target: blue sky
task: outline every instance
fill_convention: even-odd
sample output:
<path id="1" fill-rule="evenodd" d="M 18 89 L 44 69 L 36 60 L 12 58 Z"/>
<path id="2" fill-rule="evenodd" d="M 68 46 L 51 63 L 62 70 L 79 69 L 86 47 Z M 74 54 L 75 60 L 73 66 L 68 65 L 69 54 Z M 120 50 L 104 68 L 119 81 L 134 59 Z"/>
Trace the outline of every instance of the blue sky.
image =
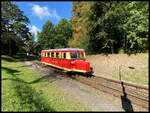
<path id="1" fill-rule="evenodd" d="M 15 2 L 11 2 L 17 5 L 18 7 L 19 5 L 20 10 L 23 11 L 24 11 L 24 15 L 28 17 L 30 21 L 30 24 L 28 24 L 30 31 L 34 33 L 36 35 L 38 30 L 40 33 L 42 30 L 42 26 L 47 22 L 45 21 L 50 20 L 54 25 L 59 23 L 59 21 L 63 18 L 67 18 L 65 19 L 70 20 L 71 16 L 72 16 L 71 12 L 72 6 L 72 2 L 70 1 L 46 1 L 42 2 L 44 1 L 39 2 L 33 1 L 28 1 L 30 2 L 26 1 L 21 2 L 13 1 Z"/>

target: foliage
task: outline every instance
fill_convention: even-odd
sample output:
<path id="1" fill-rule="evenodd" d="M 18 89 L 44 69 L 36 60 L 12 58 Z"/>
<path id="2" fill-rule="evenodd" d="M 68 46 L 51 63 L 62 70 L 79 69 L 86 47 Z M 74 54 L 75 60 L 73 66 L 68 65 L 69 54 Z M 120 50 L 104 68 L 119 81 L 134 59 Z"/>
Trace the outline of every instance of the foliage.
<path id="1" fill-rule="evenodd" d="M 28 41 L 28 38 L 30 34 L 29 30 L 27 26 L 27 25 L 30 21 L 29 20 L 23 13 L 24 12 L 20 10 L 17 5 L 13 4 L 12 3 L 8 1 L 6 2 L 3 1 L 2 3 L 1 12 L 2 16 L 1 17 L 2 19 L 1 24 L 2 28 L 2 32 L 1 37 L 2 43 L 1 48 L 2 46 L 2 54 L 10 54 L 8 55 L 16 54 L 19 50 L 20 47 L 23 46 L 24 42 Z"/>
<path id="2" fill-rule="evenodd" d="M 142 2 L 144 1 L 139 2 L 137 1 L 131 2 L 123 1 L 125 2 L 117 1 L 112 1 L 108 2 L 73 2 L 72 5 L 72 11 L 73 15 L 71 19 L 73 31 L 73 37 L 74 39 L 70 43 L 76 47 L 80 47 L 85 48 L 85 46 L 89 54 L 90 53 L 101 53 L 105 52 L 112 53 L 118 53 L 119 49 L 119 48 L 123 48 L 127 54 L 130 50 L 131 54 L 133 52 L 145 52 L 142 50 L 147 50 L 148 48 L 148 2 Z M 87 41 L 86 45 L 86 47 L 82 42 L 82 38 Z"/>
<path id="3" fill-rule="evenodd" d="M 68 21 L 64 18 L 56 25 L 55 26 L 55 48 L 64 48 L 68 47 L 68 39 L 69 41 L 72 37 L 72 26 L 70 21 Z"/>
<path id="4" fill-rule="evenodd" d="M 88 23 L 85 25 L 91 28 L 90 32 L 87 33 L 90 35 L 90 43 L 89 48 L 92 48 L 91 51 L 96 52 L 103 52 L 106 50 L 109 52 L 114 53 L 116 49 L 115 50 L 115 46 L 119 44 L 121 39 L 120 38 L 119 36 L 122 34 L 120 26 L 121 26 L 121 19 L 123 12 L 121 9 L 125 4 L 124 5 L 121 1 L 120 3 L 116 2 L 94 2 L 90 9 L 91 10 L 89 14 L 87 15 L 89 19 L 88 18 Z"/>
<path id="5" fill-rule="evenodd" d="M 93 2 L 87 2 L 81 1 L 83 2 L 72 2 L 72 11 L 73 15 L 71 19 L 72 26 L 73 32 L 73 40 L 72 38 L 69 42 L 69 46 L 72 47 L 81 47 L 85 49 L 87 48 L 87 44 L 88 39 L 87 32 L 89 28 L 85 26 L 85 23 L 87 23 L 87 19 L 88 19 L 86 16 L 86 15 L 89 11 L 90 5 L 92 4 L 88 4 Z M 87 43 L 85 43 L 82 41 L 85 39 L 87 39 L 87 41 L 86 41 Z M 84 39 L 82 39 L 83 37 Z"/>
<path id="6" fill-rule="evenodd" d="M 1 100 L 2 105 L 1 107 L 4 112 L 16 111 L 17 112 L 34 112 L 47 111 L 45 112 L 52 111 L 78 111 L 82 111 L 89 110 L 85 108 L 75 100 L 75 98 L 68 96 L 65 95 L 65 92 L 61 91 L 58 90 L 57 86 L 53 84 L 49 81 L 48 76 L 42 76 L 34 70 L 30 69 L 17 59 L 11 57 L 5 56 L 2 55 L 2 68 L 1 66 L 2 72 L 2 88 L 1 92 L 2 102 Z M 23 57 L 19 57 L 19 59 L 21 58 Z"/>
<path id="7" fill-rule="evenodd" d="M 142 51 L 144 49 L 149 49 L 145 47 L 143 47 L 143 41 L 146 40 L 148 41 L 148 2 L 130 2 L 126 7 L 125 11 L 126 13 L 126 18 L 124 23 L 123 26 L 124 31 L 127 35 L 127 39 L 129 47 L 132 50 L 137 50 Z"/>
<path id="8" fill-rule="evenodd" d="M 118 52 L 119 53 L 121 54 L 125 53 L 124 49 L 122 48 L 120 48 Z"/>
<path id="9" fill-rule="evenodd" d="M 42 28 L 42 32 L 38 33 L 37 36 L 37 45 L 38 45 L 40 49 L 39 48 L 39 52 L 42 50 L 47 49 L 54 48 L 55 41 L 54 38 L 55 32 L 54 34 L 55 29 L 54 31 L 54 25 L 52 24 L 53 23 L 48 20 L 43 26 Z"/>
<path id="10" fill-rule="evenodd" d="M 24 47 L 23 47 L 27 53 L 33 53 L 34 45 L 34 34 L 31 34 L 29 37 L 29 39 L 26 43 Z"/>
<path id="11" fill-rule="evenodd" d="M 38 37 L 37 43 L 35 45 L 35 49 L 39 49 L 35 52 L 40 52 L 41 50 L 48 49 L 60 48 L 64 48 L 68 47 L 68 39 L 69 41 L 72 37 L 72 27 L 70 22 L 64 18 L 58 23 L 58 24 L 54 26 L 55 25 L 51 24 L 53 23 L 48 20 L 43 26 L 42 32 L 38 33 L 37 37 Z"/>
<path id="12" fill-rule="evenodd" d="M 1 37 L 2 43 L 1 45 L 2 49 L 2 54 L 11 54 L 9 55 L 15 54 L 20 51 L 22 52 L 24 51 L 33 53 L 39 55 L 41 50 L 45 49 L 64 48 L 71 47 L 84 48 L 88 54 L 103 53 L 118 53 L 121 47 L 125 53 L 131 53 L 144 52 L 148 50 L 148 25 L 149 27 L 148 19 L 149 15 L 148 10 L 148 2 L 144 1 L 108 1 L 106 2 L 102 1 L 100 2 L 96 1 L 92 2 L 78 1 L 72 1 L 72 16 L 70 20 L 63 18 L 59 23 L 55 25 L 49 20 L 44 24 L 41 32 L 37 36 L 38 40 L 34 45 L 32 37 L 27 26 L 29 20 L 18 7 L 18 6 L 9 2 L 2 2 L 2 9 L 1 7 L 2 15 L 2 19 L 1 23 L 2 29 Z"/>

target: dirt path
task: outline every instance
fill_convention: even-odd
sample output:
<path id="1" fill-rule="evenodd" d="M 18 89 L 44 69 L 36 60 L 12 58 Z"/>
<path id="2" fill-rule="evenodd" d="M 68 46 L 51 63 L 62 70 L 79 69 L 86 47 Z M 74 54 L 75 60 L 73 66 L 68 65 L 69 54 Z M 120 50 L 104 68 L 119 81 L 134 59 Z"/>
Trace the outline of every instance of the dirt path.
<path id="1" fill-rule="evenodd" d="M 76 81 L 71 81 L 64 78 L 59 77 L 59 75 L 52 71 L 51 71 L 44 69 L 40 66 L 36 64 L 35 64 L 31 61 L 24 61 L 25 65 L 28 66 L 42 74 L 40 75 L 43 76 L 47 77 L 47 79 L 49 79 L 51 83 L 55 85 L 57 88 L 57 89 L 62 91 L 65 92 L 66 96 L 72 96 L 80 103 L 84 106 L 88 108 L 92 111 L 125 111 L 121 108 L 122 107 L 118 105 L 113 101 L 112 101 L 109 99 L 107 99 L 107 96 L 102 93 L 100 94 L 99 95 L 95 93 L 90 91 L 85 85 Z"/>
<path id="2" fill-rule="evenodd" d="M 61 90 L 67 92 L 66 94 L 68 94 L 68 93 L 74 96 L 76 99 L 86 107 L 93 111 L 122 111 L 124 110 L 111 101 L 103 97 L 105 96 L 101 95 L 98 95 L 88 90 L 87 90 L 85 86 L 81 84 L 76 84 L 67 80 L 62 79 L 62 80 L 57 81 L 57 84 L 60 84 L 58 85 L 64 88 L 58 88 Z"/>

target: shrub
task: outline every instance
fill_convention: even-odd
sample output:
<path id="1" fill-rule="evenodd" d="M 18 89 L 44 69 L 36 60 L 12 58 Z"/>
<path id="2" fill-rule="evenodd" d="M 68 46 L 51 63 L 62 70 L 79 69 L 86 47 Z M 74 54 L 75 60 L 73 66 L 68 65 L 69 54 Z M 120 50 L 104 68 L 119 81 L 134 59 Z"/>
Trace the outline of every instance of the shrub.
<path id="1" fill-rule="evenodd" d="M 119 51 L 119 53 L 125 53 L 125 50 L 122 48 L 120 48 Z"/>

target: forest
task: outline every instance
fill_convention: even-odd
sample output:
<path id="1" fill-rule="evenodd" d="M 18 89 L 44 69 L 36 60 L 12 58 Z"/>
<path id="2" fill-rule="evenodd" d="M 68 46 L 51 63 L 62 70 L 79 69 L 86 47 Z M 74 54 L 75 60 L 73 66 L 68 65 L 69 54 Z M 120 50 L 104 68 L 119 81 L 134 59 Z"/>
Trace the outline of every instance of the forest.
<path id="1" fill-rule="evenodd" d="M 30 22 L 29 18 L 24 14 L 24 12 L 20 10 L 18 6 L 9 1 L 2 1 L 1 4 L 1 53 L 6 54 L 11 56 L 20 53 L 27 53 L 36 55 L 40 55 L 41 50 L 59 48 L 84 48 L 87 54 L 98 54 L 105 53 L 109 54 L 116 53 L 124 53 L 128 54 L 139 53 L 143 53 L 148 52 L 148 32 L 149 23 L 148 19 L 149 15 L 149 2 L 147 1 L 104 1 L 87 1 L 89 2 L 81 1 L 73 1 L 72 4 L 72 11 L 71 9 L 72 16 L 70 20 L 68 20 L 65 18 L 61 19 L 58 24 L 55 25 L 48 19 L 42 28 L 42 31 L 37 33 L 37 42 L 33 41 L 35 37 L 33 33 L 30 33 L 28 26 Z"/>

